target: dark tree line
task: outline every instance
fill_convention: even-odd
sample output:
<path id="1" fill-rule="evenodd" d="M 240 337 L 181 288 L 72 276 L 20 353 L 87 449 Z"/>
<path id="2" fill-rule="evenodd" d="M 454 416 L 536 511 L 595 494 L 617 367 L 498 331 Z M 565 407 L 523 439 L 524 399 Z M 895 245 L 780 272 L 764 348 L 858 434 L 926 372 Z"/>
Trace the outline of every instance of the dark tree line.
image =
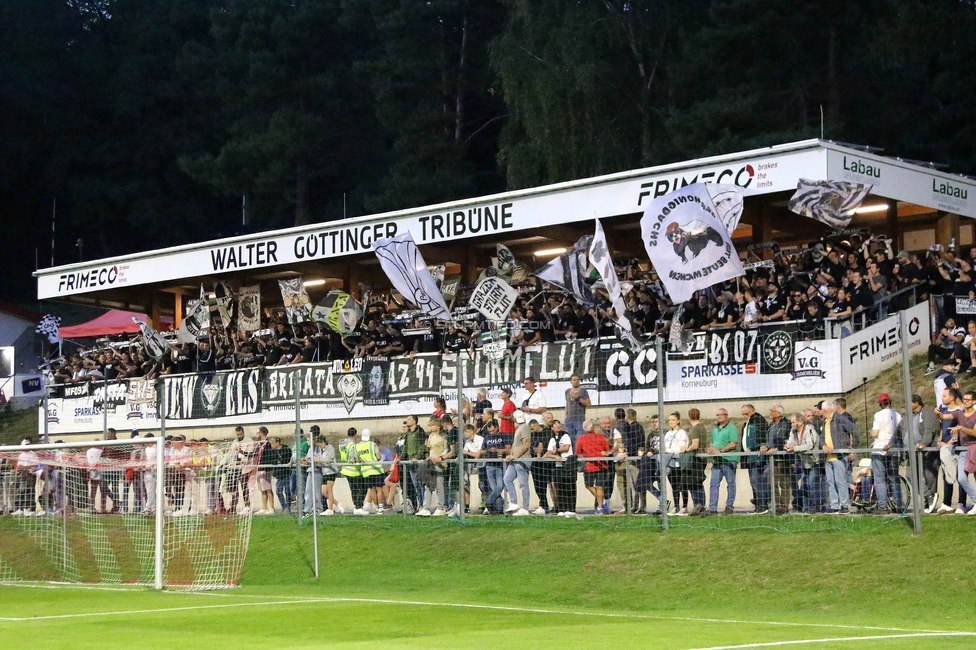
<path id="1" fill-rule="evenodd" d="M 976 9 L 972 0 L 155 0 L 0 0 L 0 252 L 8 270 L 0 276 L 0 298 L 27 300 L 35 293 L 27 271 L 50 263 L 50 225 L 57 204 L 57 264 L 79 260 L 78 237 L 83 238 L 86 260 L 251 230 L 310 223 L 571 179 L 816 136 L 883 147 L 892 154 L 946 164 L 954 171 L 976 173 Z"/>

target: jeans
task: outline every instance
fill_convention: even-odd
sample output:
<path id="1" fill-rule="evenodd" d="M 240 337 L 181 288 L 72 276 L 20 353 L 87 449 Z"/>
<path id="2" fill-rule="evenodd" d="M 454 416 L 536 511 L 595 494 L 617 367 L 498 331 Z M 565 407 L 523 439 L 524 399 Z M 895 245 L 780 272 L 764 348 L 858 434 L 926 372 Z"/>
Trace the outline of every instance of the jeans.
<path id="1" fill-rule="evenodd" d="M 976 504 L 976 488 L 970 480 L 970 475 L 964 470 L 968 448 L 963 448 L 958 459 L 957 482 L 960 488 L 959 499 L 959 506 L 962 507 L 966 501 L 962 495 L 963 491 Z"/>
<path id="2" fill-rule="evenodd" d="M 715 460 L 712 465 L 712 470 L 709 494 L 710 511 L 717 512 L 717 504 L 719 497 L 719 490 L 722 479 L 725 478 L 727 491 L 726 508 L 732 508 L 734 503 L 736 494 L 736 473 L 737 463 L 732 461 L 724 460 Z"/>
<path id="3" fill-rule="evenodd" d="M 517 500 L 514 482 L 517 476 L 520 486 L 522 499 L 522 503 L 521 507 L 527 510 L 529 507 L 529 473 L 526 464 L 516 461 L 509 465 L 504 474 L 504 483 L 510 499 L 516 504 Z"/>
<path id="4" fill-rule="evenodd" d="M 878 454 L 871 454 L 871 466 L 877 500 L 878 508 L 898 507 L 901 503 L 900 483 L 898 479 L 898 469 L 897 458 Z M 889 486 L 892 490 L 889 496 Z"/>
<path id="5" fill-rule="evenodd" d="M 565 432 L 570 436 L 573 445 L 573 449 L 575 449 L 576 442 L 580 436 L 584 433 L 582 425 L 582 421 L 577 422 L 565 421 L 563 424 Z"/>
<path id="6" fill-rule="evenodd" d="M 400 466 L 406 476 L 406 481 L 403 481 L 404 496 L 411 502 L 415 513 L 423 507 L 422 502 L 423 501 L 424 489 L 419 477 L 417 465 L 412 464 L 404 464 Z"/>
<path id="7" fill-rule="evenodd" d="M 753 494 L 753 498 L 756 512 L 761 512 L 769 509 L 770 497 L 770 490 L 769 479 L 767 469 L 767 464 L 764 459 L 759 460 L 753 459 L 749 459 L 753 462 L 748 467 L 749 479 Z"/>
<path id="8" fill-rule="evenodd" d="M 487 463 L 485 467 L 488 480 L 491 491 L 485 504 L 488 509 L 493 512 L 502 512 L 504 509 L 504 503 L 501 496 L 501 493 L 504 487 L 504 477 L 505 471 L 500 463 Z"/>
<path id="9" fill-rule="evenodd" d="M 275 491 L 283 512 L 291 512 L 292 486 L 291 477 L 295 474 L 291 473 L 288 475 L 277 479 L 275 486 Z M 321 494 L 321 480 L 320 478 L 319 491 Z"/>
<path id="10" fill-rule="evenodd" d="M 802 467 L 802 479 L 801 479 L 803 498 L 803 509 L 807 512 L 816 512 L 820 510 L 823 504 L 823 496 L 824 492 L 823 479 L 823 474 L 819 465 L 816 465 L 810 468 Z"/>
<path id="11" fill-rule="evenodd" d="M 850 472 L 848 459 L 846 457 L 833 460 L 827 460 L 825 464 L 825 469 L 828 491 L 830 509 L 835 511 L 849 508 L 849 501 L 850 497 L 849 488 L 849 480 Z"/>

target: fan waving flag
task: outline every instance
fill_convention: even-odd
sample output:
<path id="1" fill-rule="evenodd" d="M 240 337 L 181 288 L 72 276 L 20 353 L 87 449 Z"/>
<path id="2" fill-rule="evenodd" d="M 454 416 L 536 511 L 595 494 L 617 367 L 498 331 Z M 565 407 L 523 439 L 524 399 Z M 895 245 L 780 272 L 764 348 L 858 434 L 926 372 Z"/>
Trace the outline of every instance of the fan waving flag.
<path id="1" fill-rule="evenodd" d="M 873 188 L 873 185 L 840 181 L 819 181 L 800 179 L 795 193 L 789 201 L 788 206 L 790 210 L 799 215 L 814 219 L 835 228 L 845 228 L 849 225 L 854 213 Z"/>
<path id="2" fill-rule="evenodd" d="M 587 305 L 596 304 L 590 286 L 585 282 L 588 265 L 587 256 L 593 237 L 588 235 L 579 239 L 574 245 L 572 249 L 552 260 L 535 271 L 533 275 L 570 293 Z"/>
<path id="3" fill-rule="evenodd" d="M 621 339 L 626 342 L 632 350 L 639 350 L 642 346 L 633 334 L 630 321 L 625 314 L 625 306 L 621 289 L 609 250 L 604 230 L 600 221 L 596 219 L 595 233 L 589 251 L 589 261 L 596 268 L 602 279 L 604 286 L 608 293 L 614 309 L 618 333 Z"/>
<path id="4" fill-rule="evenodd" d="M 144 340 L 146 350 L 153 358 L 158 360 L 162 358 L 170 349 L 169 343 L 165 337 L 145 322 L 133 317 L 132 319 L 139 327 Z"/>
<path id="5" fill-rule="evenodd" d="M 409 232 L 391 238 L 374 240 L 373 248 L 386 275 L 396 289 L 407 299 L 431 317 L 444 320 L 450 320 L 451 316 L 438 287 Z"/>
<path id="6" fill-rule="evenodd" d="M 35 332 L 46 336 L 50 344 L 58 344 L 61 340 L 59 331 L 61 319 L 48 313 L 40 321 L 36 328 Z"/>
<path id="7" fill-rule="evenodd" d="M 695 291 L 744 274 L 744 270 L 733 246 L 730 234 L 723 223 L 706 185 L 701 183 L 695 183 L 655 199 L 648 205 L 641 219 L 642 238 L 650 260 L 658 273 L 672 301 L 676 303 L 688 300 Z"/>
<path id="8" fill-rule="evenodd" d="M 318 306 L 312 310 L 312 319 L 317 322 L 325 322 L 330 329 L 342 335 L 347 335 L 354 331 L 363 314 L 362 308 L 350 295 L 338 289 L 331 289 Z"/>

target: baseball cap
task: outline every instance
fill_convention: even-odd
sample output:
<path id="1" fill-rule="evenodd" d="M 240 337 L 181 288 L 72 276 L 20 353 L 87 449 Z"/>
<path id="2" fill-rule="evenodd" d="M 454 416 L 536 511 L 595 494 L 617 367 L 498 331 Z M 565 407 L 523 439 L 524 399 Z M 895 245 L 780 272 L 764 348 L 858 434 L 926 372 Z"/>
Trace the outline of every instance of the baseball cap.
<path id="1" fill-rule="evenodd" d="M 907 251 L 903 250 L 897 253 L 896 258 L 907 258 L 909 257 L 909 253 Z"/>
<path id="2" fill-rule="evenodd" d="M 370 429 L 367 428 L 362 430 L 361 436 L 361 440 L 364 441 L 369 441 L 371 433 Z"/>
<path id="3" fill-rule="evenodd" d="M 890 402 L 890 398 L 888 394 L 887 393 L 883 393 L 878 396 L 878 402 L 881 403 L 886 402 Z"/>
<path id="4" fill-rule="evenodd" d="M 524 424 L 526 419 L 525 414 L 521 411 L 515 411 L 513 415 L 514 419 L 517 424 Z"/>

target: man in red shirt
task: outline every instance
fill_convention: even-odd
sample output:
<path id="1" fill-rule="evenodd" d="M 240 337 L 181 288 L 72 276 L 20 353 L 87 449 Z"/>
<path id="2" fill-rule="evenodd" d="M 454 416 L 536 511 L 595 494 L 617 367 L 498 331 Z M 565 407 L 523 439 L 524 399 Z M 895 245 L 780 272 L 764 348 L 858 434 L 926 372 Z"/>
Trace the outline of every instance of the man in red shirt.
<path id="1" fill-rule="evenodd" d="M 610 454 L 609 444 L 599 425 L 586 420 L 583 424 L 584 434 L 577 440 L 576 453 L 579 458 L 588 458 L 605 457 Z M 604 504 L 604 491 L 602 477 L 607 468 L 607 461 L 586 460 L 584 468 L 584 484 L 595 498 L 598 504 Z M 598 507 L 595 514 L 610 514 L 606 509 Z"/>
<path id="2" fill-rule="evenodd" d="M 512 399 L 512 389 L 507 387 L 502 389 L 501 394 L 503 402 L 500 412 L 500 425 L 499 427 L 500 433 L 512 435 L 515 433 L 515 423 L 514 414 L 517 409 Z"/>

